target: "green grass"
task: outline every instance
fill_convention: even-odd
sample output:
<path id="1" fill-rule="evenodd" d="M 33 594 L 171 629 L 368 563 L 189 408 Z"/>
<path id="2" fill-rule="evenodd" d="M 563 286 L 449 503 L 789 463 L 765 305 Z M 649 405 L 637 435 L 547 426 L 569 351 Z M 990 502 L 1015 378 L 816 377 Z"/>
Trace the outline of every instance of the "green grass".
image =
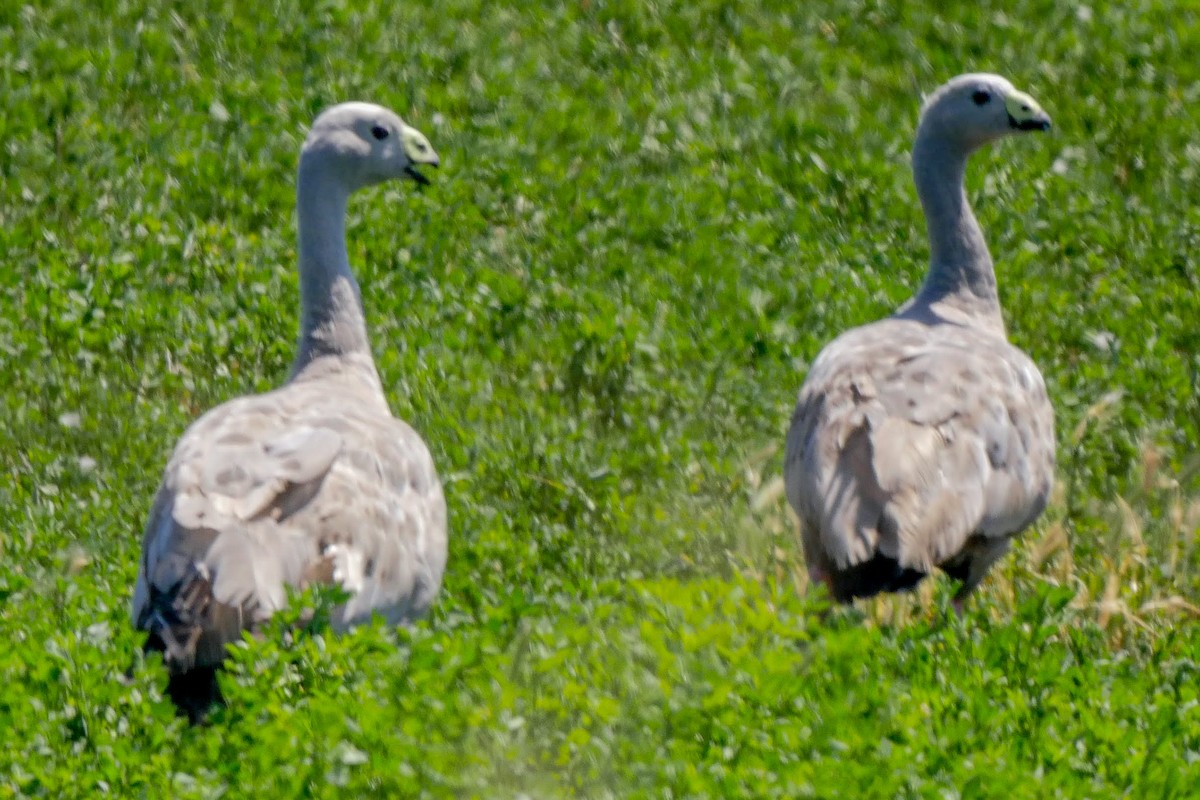
<path id="1" fill-rule="evenodd" d="M 1197 124 L 1200 18 L 1185 1 L 1092 4 L 1090 16 L 1064 0 L 961 4 L 712 2 L 436 3 L 175 3 L 0 3 L 0 376 L 0 797 L 939 797 L 1190 797 L 1200 782 L 1200 295 Z M 453 535 L 446 583 L 432 618 L 404 632 L 374 626 L 340 638 L 285 628 L 236 649 L 223 684 L 231 702 L 205 729 L 189 729 L 164 701 L 162 665 L 139 657 L 127 610 L 148 503 L 174 440 L 202 409 L 285 378 L 298 322 L 292 201 L 297 148 L 316 110 L 351 97 L 387 103 L 430 136 L 444 163 L 426 192 L 398 186 L 369 191 L 352 205 L 351 241 L 388 400 L 427 437 L 447 486 Z M 968 187 L 996 258 L 1010 336 L 1043 366 L 1058 415 L 1060 479 L 1053 507 L 991 576 L 963 621 L 947 618 L 948 584 L 831 613 L 807 588 L 798 543 L 778 489 L 783 433 L 807 364 L 837 331 L 887 314 L 919 284 L 928 252 L 906 160 L 922 90 L 965 70 L 1002 71 L 1054 116 L 1054 133 L 1005 143 L 975 158 Z"/>

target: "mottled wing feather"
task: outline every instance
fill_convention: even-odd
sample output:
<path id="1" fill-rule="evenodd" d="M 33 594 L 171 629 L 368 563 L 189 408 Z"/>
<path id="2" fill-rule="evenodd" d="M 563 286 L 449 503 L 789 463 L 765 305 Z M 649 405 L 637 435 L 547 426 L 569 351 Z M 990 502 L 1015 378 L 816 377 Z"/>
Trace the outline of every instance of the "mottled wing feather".
<path id="1" fill-rule="evenodd" d="M 199 568 L 211 583 L 213 599 L 239 613 L 222 617 L 234 629 L 205 632 L 216 644 L 202 642 L 202 649 L 219 654 L 224 643 L 240 637 L 240 627 L 268 617 L 286 602 L 287 589 L 321 579 L 342 584 L 352 595 L 334 619 L 339 626 L 354 624 L 377 612 L 397 623 L 425 612 L 439 587 L 446 556 L 446 514 L 444 497 L 427 447 L 409 426 L 389 416 L 380 398 L 345 387 L 314 383 L 291 384 L 273 393 L 230 401 L 200 418 L 182 437 L 169 464 L 146 529 L 133 611 L 135 622 L 145 628 L 152 593 L 172 593 Z"/>
<path id="2" fill-rule="evenodd" d="M 973 534 L 1005 538 L 1025 528 L 1044 508 L 1052 480 L 1054 460 L 1053 415 L 1040 374 L 1029 359 L 996 334 L 960 326 L 931 326 L 910 320 L 890 319 L 847 332 L 822 351 L 804 384 L 789 434 L 786 467 L 789 500 L 801 518 L 806 555 L 819 570 L 843 569 L 881 553 L 898 560 L 902 566 L 925 571 L 958 555 Z"/>

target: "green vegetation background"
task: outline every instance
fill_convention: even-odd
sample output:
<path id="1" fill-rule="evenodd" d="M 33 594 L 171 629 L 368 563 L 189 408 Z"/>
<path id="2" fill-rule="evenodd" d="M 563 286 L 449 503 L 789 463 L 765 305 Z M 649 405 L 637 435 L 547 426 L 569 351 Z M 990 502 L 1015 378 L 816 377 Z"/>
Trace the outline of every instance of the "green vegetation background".
<path id="1" fill-rule="evenodd" d="M 812 2 L 343 2 L 0 2 L 0 732 L 0 797 L 1023 797 L 1192 796 L 1200 782 L 1200 553 L 1200 332 L 1200 144 L 1200 19 L 1192 2 Z M 126 616 L 145 512 L 173 441 L 203 408 L 286 377 L 297 321 L 293 202 L 295 158 L 307 124 L 321 107 L 354 97 L 387 103 L 428 134 L 444 160 L 428 191 L 398 185 L 367 192 L 352 205 L 351 255 L 364 287 L 375 351 L 393 409 L 426 434 L 447 485 L 453 536 L 448 576 L 433 618 L 405 632 L 373 627 L 342 638 L 280 630 L 236 649 L 224 686 L 231 702 L 205 729 L 188 729 L 162 698 L 162 665 L 141 658 Z M 1060 487 L 1051 510 L 996 570 L 962 622 L 946 617 L 947 584 L 829 614 L 807 581 L 778 483 L 783 433 L 808 362 L 839 330 L 888 314 L 921 281 L 927 250 L 906 156 L 923 91 L 964 70 L 1000 71 L 1040 100 L 1056 120 L 1051 135 L 1006 142 L 975 158 L 968 185 L 996 258 L 1011 338 L 1043 366 L 1059 417 Z"/>

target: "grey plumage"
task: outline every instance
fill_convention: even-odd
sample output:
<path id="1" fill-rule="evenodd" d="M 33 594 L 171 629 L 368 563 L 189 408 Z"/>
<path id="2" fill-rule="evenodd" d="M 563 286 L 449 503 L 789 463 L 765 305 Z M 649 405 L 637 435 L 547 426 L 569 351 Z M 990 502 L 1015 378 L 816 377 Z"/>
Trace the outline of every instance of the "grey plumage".
<path id="1" fill-rule="evenodd" d="M 812 579 L 825 583 L 839 600 L 910 588 L 937 566 L 962 582 L 956 608 L 1006 550 L 1012 537 L 1031 524 L 1045 508 L 1053 481 L 1055 450 L 1053 411 L 1036 364 L 1006 340 L 991 258 L 962 186 L 967 157 L 979 146 L 1013 132 L 1049 128 L 1049 119 L 1036 103 L 999 76 L 975 74 L 957 77 L 937 91 L 925 104 L 913 151 L 913 172 L 927 219 L 931 248 L 931 264 L 923 289 L 892 317 L 842 333 L 818 355 L 803 385 L 786 441 L 785 480 L 789 501 L 800 519 L 802 543 Z"/>
<path id="2" fill-rule="evenodd" d="M 351 192 L 397 176 L 421 179 L 417 165 L 438 165 L 437 156 L 423 136 L 383 107 L 351 102 L 328 110 L 317 119 L 302 151 L 298 187 L 302 321 L 299 349 L 292 376 L 284 386 L 267 394 L 238 398 L 208 411 L 183 434 L 170 460 L 147 523 L 132 610 L 134 624 L 148 632 L 148 648 L 162 650 L 172 678 L 171 696 L 195 720 L 215 697 L 213 673 L 224 657 L 226 646 L 285 606 L 288 589 L 333 582 L 348 591 L 349 599 L 335 611 L 333 623 L 340 630 L 379 614 L 397 624 L 426 613 L 439 589 L 447 555 L 446 504 L 428 447 L 410 426 L 390 414 L 369 347 L 357 284 L 351 274 L 345 248 L 344 217 Z"/>

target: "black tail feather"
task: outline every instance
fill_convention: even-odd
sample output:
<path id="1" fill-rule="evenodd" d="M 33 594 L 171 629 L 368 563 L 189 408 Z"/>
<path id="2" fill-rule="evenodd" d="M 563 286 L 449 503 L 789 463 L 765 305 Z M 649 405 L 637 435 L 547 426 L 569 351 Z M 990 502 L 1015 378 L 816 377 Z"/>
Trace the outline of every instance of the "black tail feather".
<path id="1" fill-rule="evenodd" d="M 216 677 L 220 655 L 215 657 L 203 647 L 205 624 L 211 623 L 210 614 L 219 606 L 213 600 L 211 583 L 205 571 L 193 566 L 178 583 L 165 592 L 151 586 L 149 603 L 138 624 L 149 632 L 143 650 L 161 652 L 170 675 L 166 693 L 176 706 L 180 715 L 186 715 L 192 724 L 201 724 L 213 706 L 224 703 Z"/>
<path id="2" fill-rule="evenodd" d="M 219 666 L 213 665 L 194 666 L 185 670 L 172 670 L 172 662 L 167 656 L 167 647 L 157 632 L 150 632 L 143 647 L 143 653 L 158 652 L 163 653 L 165 662 L 170 672 L 165 694 L 176 707 L 178 715 L 187 717 L 192 725 L 203 724 L 207 715 L 213 708 L 225 705 L 216 676 Z"/>
<path id="3" fill-rule="evenodd" d="M 867 598 L 883 592 L 898 592 L 912 590 L 927 574 L 911 568 L 901 566 L 897 560 L 876 552 L 873 558 L 845 569 L 834 571 L 832 575 L 832 589 L 835 599 L 841 602 L 849 602 L 856 598 Z"/>
<path id="4" fill-rule="evenodd" d="M 175 705 L 180 716 L 185 715 L 193 725 L 202 724 L 210 711 L 215 707 L 225 703 L 220 690 L 216 675 L 218 666 L 197 666 L 185 672 L 171 675 L 168 682 L 166 693 Z"/>

